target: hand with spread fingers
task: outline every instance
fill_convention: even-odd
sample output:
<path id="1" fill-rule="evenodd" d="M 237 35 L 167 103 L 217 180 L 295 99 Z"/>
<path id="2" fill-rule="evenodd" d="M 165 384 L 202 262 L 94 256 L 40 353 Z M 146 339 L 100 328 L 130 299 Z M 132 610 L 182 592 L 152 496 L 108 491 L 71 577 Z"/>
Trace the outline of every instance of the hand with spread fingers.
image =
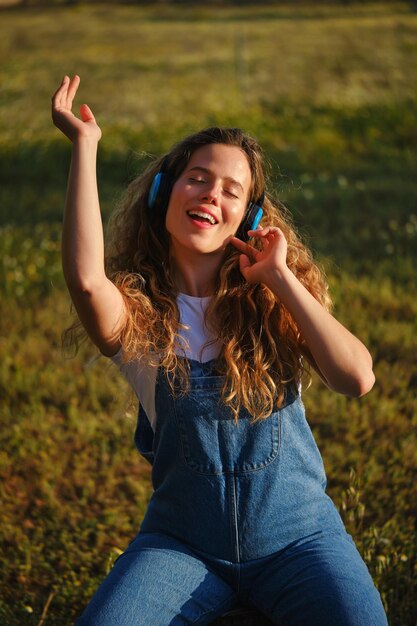
<path id="1" fill-rule="evenodd" d="M 271 280 L 277 273 L 281 273 L 287 270 L 286 260 L 287 254 L 287 242 L 283 233 L 278 227 L 269 226 L 264 228 L 248 231 L 251 237 L 256 237 L 261 239 L 263 249 L 261 251 L 235 237 L 230 240 L 230 243 L 242 253 L 240 256 L 240 271 L 247 281 L 251 283 L 263 283 L 267 285 L 272 282 Z"/>
<path id="2" fill-rule="evenodd" d="M 72 111 L 72 104 L 80 83 L 80 77 L 76 75 L 71 79 L 67 76 L 64 77 L 60 86 L 52 98 L 52 118 L 55 125 L 73 142 L 83 138 L 89 138 L 98 142 L 101 137 L 101 131 L 90 108 L 85 104 L 81 105 L 80 110 L 81 119 L 77 118 Z"/>

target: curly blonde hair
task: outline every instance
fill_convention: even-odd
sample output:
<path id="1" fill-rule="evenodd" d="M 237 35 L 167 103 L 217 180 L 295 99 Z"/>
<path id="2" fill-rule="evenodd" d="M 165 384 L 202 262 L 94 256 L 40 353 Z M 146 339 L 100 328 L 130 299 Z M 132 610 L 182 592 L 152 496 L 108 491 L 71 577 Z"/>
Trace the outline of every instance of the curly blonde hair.
<path id="1" fill-rule="evenodd" d="M 178 290 L 174 282 L 168 232 L 165 227 L 166 206 L 154 211 L 148 208 L 148 194 L 155 175 L 162 169 L 175 181 L 182 173 L 195 150 L 206 144 L 223 144 L 238 147 L 246 154 L 251 171 L 250 201 L 256 201 L 266 189 L 265 159 L 258 142 L 239 129 L 213 127 L 187 137 L 174 146 L 171 151 L 152 162 L 149 167 L 130 184 L 122 201 L 109 220 L 107 231 L 106 256 L 106 273 L 123 294 L 128 318 L 120 334 L 123 358 L 126 362 L 139 356 L 151 365 L 158 365 L 166 369 L 174 392 L 174 380 L 182 381 L 182 393 L 187 391 L 187 360 L 180 358 L 183 348 L 177 301 Z M 305 346 L 294 320 L 276 295 L 263 284 L 248 284 L 239 270 L 239 252 L 228 244 L 217 278 L 214 294 L 205 313 L 206 323 L 222 346 L 217 369 L 226 377 L 221 397 L 237 421 L 240 408 L 245 408 L 255 421 L 266 418 L 282 402 L 287 384 L 298 385 L 305 369 L 302 357 Z M 278 226 L 283 232 L 288 244 L 287 263 L 291 270 L 314 297 L 328 310 L 331 305 L 324 274 L 313 261 L 311 253 L 297 236 L 286 208 L 266 193 L 263 208 L 262 226 Z M 253 246 L 258 247 L 260 243 L 254 239 Z"/>

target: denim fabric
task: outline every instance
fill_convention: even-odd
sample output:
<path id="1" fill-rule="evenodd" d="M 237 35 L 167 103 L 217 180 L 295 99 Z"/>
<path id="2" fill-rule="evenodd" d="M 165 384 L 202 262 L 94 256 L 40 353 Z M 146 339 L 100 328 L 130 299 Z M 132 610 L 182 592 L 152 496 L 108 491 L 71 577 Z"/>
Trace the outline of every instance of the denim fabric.
<path id="1" fill-rule="evenodd" d="M 277 551 L 297 539 L 318 531 L 343 529 L 343 524 L 332 502 L 325 492 L 326 480 L 323 463 L 305 416 L 300 396 L 291 387 L 287 390 L 283 405 L 268 418 L 253 424 L 247 410 L 242 410 L 236 424 L 230 410 L 219 401 L 224 378 L 213 374 L 215 362 L 201 363 L 190 361 L 190 389 L 187 395 L 173 398 L 167 381 L 162 373 L 157 378 L 156 396 L 157 426 L 153 438 L 141 427 L 147 418 L 141 414 L 137 438 L 138 449 L 154 463 L 152 472 L 154 492 L 141 527 L 142 532 L 156 532 L 172 536 L 196 549 L 204 550 L 216 557 L 238 562 L 259 558 Z"/>
<path id="2" fill-rule="evenodd" d="M 156 387 L 156 429 L 154 434 L 141 408 L 134 440 L 139 450 L 152 464 L 153 493 L 138 536 L 119 559 L 76 626 L 116 626 L 186 624 L 207 624 L 240 601 L 255 604 L 277 624 L 331 626 L 382 626 L 387 624 L 381 601 L 365 565 L 345 529 L 336 508 L 325 492 L 326 478 L 321 457 L 305 417 L 303 404 L 296 390 L 288 388 L 282 405 L 265 420 L 252 424 L 248 413 L 243 409 L 236 424 L 230 410 L 221 403 L 219 395 L 225 379 L 217 375 L 216 362 L 201 363 L 190 360 L 190 391 L 185 395 L 173 395 L 164 373 L 159 371 Z"/>
<path id="3" fill-rule="evenodd" d="M 116 563 L 75 626 L 177 626 L 187 624 L 206 625 L 238 604 L 256 606 L 276 624 L 286 626 L 388 626 L 379 595 L 366 568 L 349 535 L 345 533 L 320 533 L 298 540 L 283 550 L 263 558 L 243 563 L 237 563 L 215 558 L 206 553 L 193 551 L 173 538 L 155 533 L 148 534 L 140 532 Z"/>

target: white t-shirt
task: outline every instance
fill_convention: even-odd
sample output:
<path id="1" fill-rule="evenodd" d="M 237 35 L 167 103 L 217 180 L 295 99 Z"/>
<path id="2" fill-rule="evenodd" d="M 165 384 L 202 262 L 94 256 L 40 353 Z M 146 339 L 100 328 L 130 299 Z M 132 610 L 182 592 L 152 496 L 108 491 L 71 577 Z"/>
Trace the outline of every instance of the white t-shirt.
<path id="1" fill-rule="evenodd" d="M 204 323 L 204 313 L 212 296 L 204 297 L 195 297 L 180 293 L 177 298 L 177 302 L 180 315 L 180 323 L 186 325 L 186 329 L 180 331 L 180 336 L 185 339 L 182 355 L 200 362 L 207 362 L 219 356 L 221 344 L 219 340 L 208 346 L 204 345 L 215 338 Z M 148 418 L 154 431 L 156 422 L 155 397 L 155 387 L 158 368 L 141 363 L 140 358 L 126 363 L 122 363 L 122 350 L 120 349 L 111 359 L 119 368 L 135 392 Z"/>

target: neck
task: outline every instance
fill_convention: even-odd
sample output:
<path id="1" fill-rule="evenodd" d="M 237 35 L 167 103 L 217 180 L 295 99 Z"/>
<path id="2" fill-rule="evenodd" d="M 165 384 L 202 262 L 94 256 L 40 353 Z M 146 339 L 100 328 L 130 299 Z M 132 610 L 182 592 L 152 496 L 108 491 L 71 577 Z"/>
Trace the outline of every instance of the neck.
<path id="1" fill-rule="evenodd" d="M 220 265 L 223 256 L 223 252 L 219 253 L 196 254 L 191 251 L 187 254 L 182 253 L 180 258 L 172 257 L 174 271 L 175 281 L 179 291 L 185 294 L 196 297 L 202 297 L 211 295 L 214 293 L 216 278 Z"/>

